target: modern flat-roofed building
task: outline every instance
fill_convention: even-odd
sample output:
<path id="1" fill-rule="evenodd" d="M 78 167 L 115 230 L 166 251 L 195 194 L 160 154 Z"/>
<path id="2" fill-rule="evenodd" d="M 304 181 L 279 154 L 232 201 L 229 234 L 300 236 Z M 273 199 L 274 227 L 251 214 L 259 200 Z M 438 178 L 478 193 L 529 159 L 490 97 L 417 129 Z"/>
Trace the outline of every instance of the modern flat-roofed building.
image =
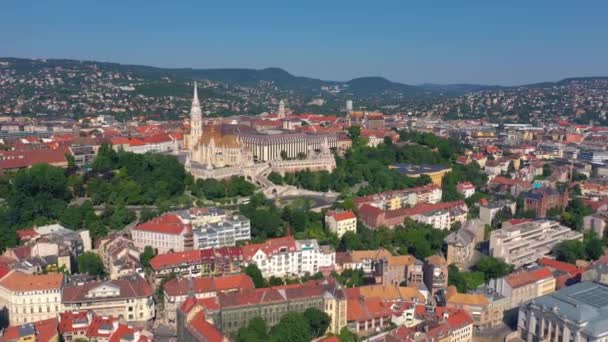
<path id="1" fill-rule="evenodd" d="M 583 282 L 562 289 L 551 294 L 536 298 L 520 306 L 518 321 L 518 336 L 524 341 L 605 341 L 608 336 L 608 285 L 594 282 Z"/>
<path id="2" fill-rule="evenodd" d="M 421 176 L 425 174 L 429 176 L 432 180 L 433 184 L 441 186 L 444 175 L 452 170 L 450 167 L 442 165 L 410 164 L 412 163 L 398 163 L 400 164 L 391 165 L 390 168 L 395 169 L 406 176 L 416 178 Z"/>
<path id="3" fill-rule="evenodd" d="M 222 221 L 210 223 L 203 226 L 194 228 L 193 233 L 194 249 L 199 249 L 215 247 L 216 248 L 228 246 L 235 246 L 237 241 L 242 241 L 249 240 L 251 236 L 250 234 L 251 228 L 249 219 L 241 215 L 233 215 L 223 219 Z"/>
<path id="4" fill-rule="evenodd" d="M 517 267 L 534 262 L 541 257 L 550 253 L 554 246 L 562 241 L 571 240 L 582 240 L 583 236 L 582 234 L 560 224 L 559 222 L 543 219 L 541 220 L 529 221 L 513 225 L 500 229 L 491 232 L 490 243 L 490 253 L 493 257 L 505 259 L 504 261 Z"/>

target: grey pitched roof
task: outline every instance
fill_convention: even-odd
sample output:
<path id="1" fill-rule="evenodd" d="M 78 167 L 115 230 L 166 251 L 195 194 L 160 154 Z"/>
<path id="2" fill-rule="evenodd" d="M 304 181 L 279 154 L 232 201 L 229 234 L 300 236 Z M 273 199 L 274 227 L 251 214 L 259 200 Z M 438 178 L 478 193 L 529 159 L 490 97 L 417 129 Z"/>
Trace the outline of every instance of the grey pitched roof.
<path id="1" fill-rule="evenodd" d="M 560 319 L 567 319 L 574 322 L 581 327 L 582 332 L 593 337 L 608 335 L 608 285 L 595 282 L 583 282 L 564 288 L 551 294 L 536 298 L 523 305 L 536 307 L 545 312 L 552 312 L 557 315 Z"/>

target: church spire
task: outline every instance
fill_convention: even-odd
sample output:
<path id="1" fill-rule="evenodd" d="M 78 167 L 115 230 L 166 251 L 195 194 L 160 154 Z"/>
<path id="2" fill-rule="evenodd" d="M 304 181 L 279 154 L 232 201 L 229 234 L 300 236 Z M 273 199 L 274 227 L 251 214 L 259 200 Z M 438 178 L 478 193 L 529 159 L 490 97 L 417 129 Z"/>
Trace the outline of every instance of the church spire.
<path id="1" fill-rule="evenodd" d="M 192 107 L 199 106 L 200 106 L 200 103 L 198 98 L 197 83 L 195 80 L 194 85 L 193 98 L 192 103 Z"/>
<path id="2" fill-rule="evenodd" d="M 192 146 L 196 145 L 199 141 L 202 135 L 202 113 L 198 96 L 197 85 L 194 81 L 194 86 L 192 104 L 190 112 L 190 123 L 191 127 L 190 134 L 191 144 Z"/>

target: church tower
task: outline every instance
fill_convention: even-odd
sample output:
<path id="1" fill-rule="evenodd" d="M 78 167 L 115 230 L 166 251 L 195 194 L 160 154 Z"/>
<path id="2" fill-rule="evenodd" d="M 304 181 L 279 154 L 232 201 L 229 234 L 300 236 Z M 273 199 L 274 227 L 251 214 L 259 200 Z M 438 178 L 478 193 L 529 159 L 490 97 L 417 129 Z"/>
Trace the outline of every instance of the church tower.
<path id="1" fill-rule="evenodd" d="M 197 88 L 197 84 L 195 81 L 194 86 L 194 90 L 192 103 L 190 113 L 190 141 L 191 147 L 194 147 L 199 141 L 202 135 L 202 113 L 198 96 Z"/>

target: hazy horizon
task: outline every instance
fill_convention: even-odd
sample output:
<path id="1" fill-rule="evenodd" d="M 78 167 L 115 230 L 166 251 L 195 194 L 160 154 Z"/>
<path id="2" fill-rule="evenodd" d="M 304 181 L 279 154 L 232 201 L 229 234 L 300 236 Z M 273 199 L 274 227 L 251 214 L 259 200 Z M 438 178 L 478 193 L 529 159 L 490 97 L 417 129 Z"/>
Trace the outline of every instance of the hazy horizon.
<path id="1" fill-rule="evenodd" d="M 471 0 L 462 5 L 446 1 L 430 3 L 405 3 L 401 1 L 387 1 L 375 6 L 360 2 L 329 2 L 311 1 L 295 5 L 277 1 L 267 1 L 261 4 L 235 1 L 220 4 L 188 0 L 177 3 L 150 3 L 144 1 L 89 3 L 73 0 L 58 3 L 24 4 L 20 1 L 8 0 L 0 14 L 0 30 L 9 33 L 0 36 L 1 55 L 8 57 L 88 60 L 169 68 L 281 68 L 294 75 L 340 82 L 364 76 L 379 76 L 404 84 L 458 84 L 519 85 L 558 80 L 570 77 L 608 76 L 608 46 L 602 43 L 608 33 L 608 22 L 604 17 L 608 3 L 597 1 L 585 2 L 586 6 L 566 1 L 513 1 L 505 4 Z"/>

